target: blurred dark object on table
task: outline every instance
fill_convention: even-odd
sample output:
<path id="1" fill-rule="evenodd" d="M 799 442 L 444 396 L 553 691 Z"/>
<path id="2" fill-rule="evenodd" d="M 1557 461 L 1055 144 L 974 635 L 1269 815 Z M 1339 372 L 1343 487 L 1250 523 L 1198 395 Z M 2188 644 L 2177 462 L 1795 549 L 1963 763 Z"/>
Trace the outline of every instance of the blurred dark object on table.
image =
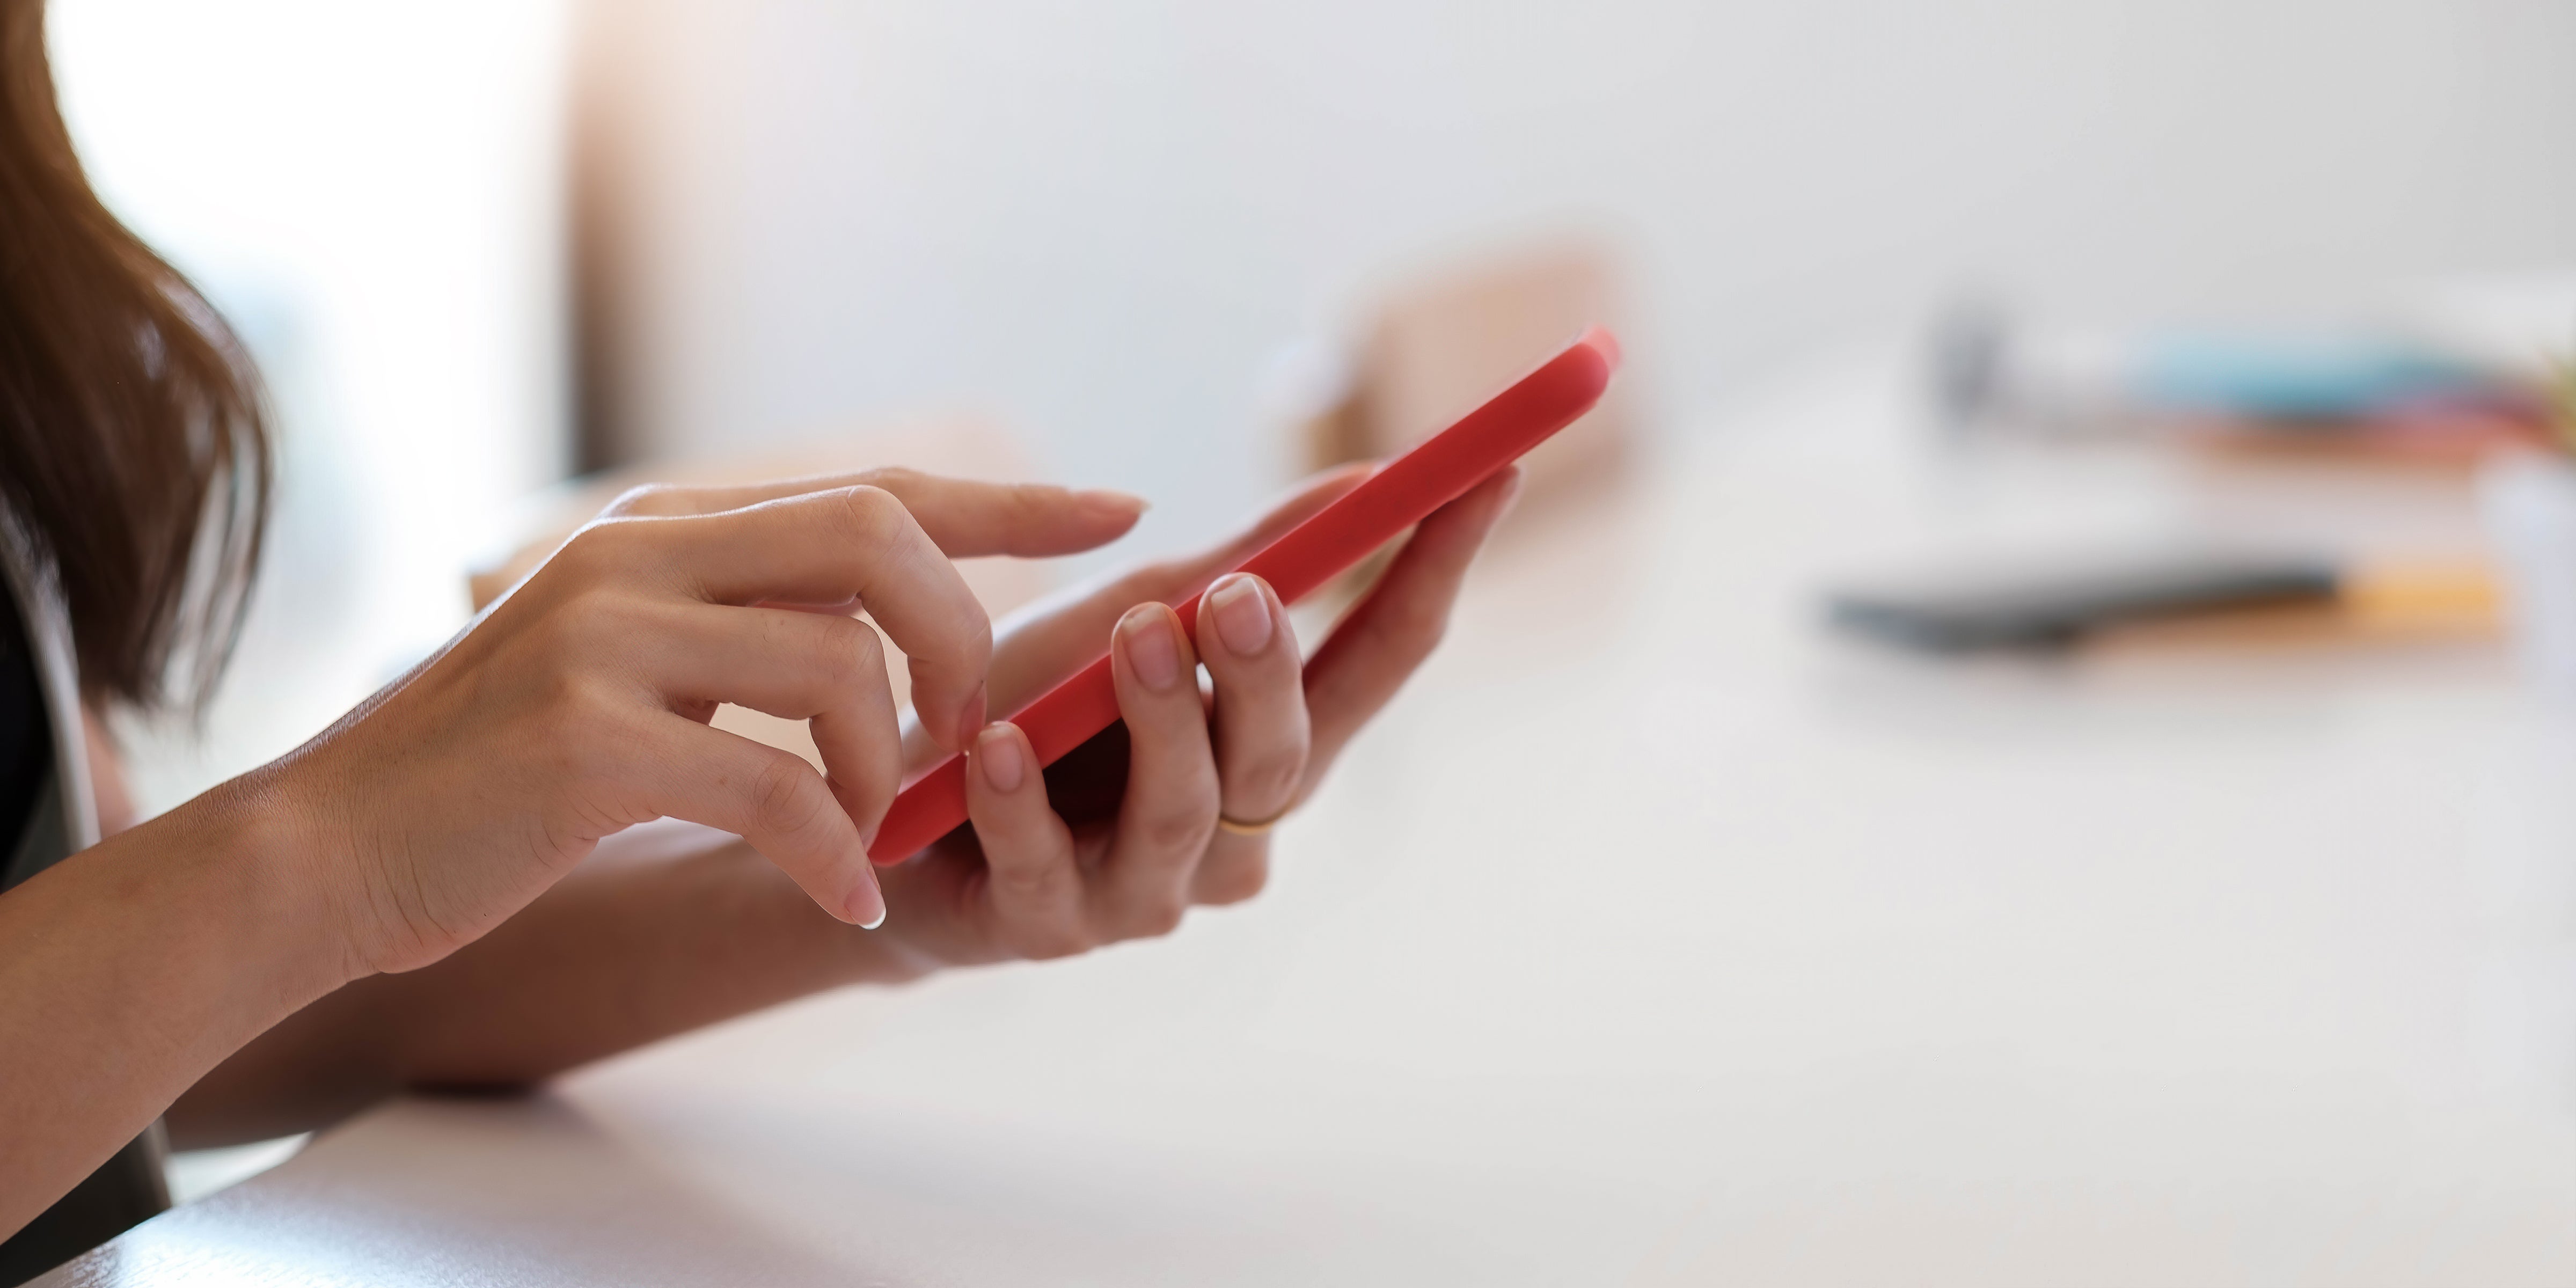
<path id="1" fill-rule="evenodd" d="M 2191 620 L 2296 624 L 2304 635 L 2491 633 L 2497 615 L 2497 590 L 2486 567 L 2471 563 L 2342 562 L 2321 556 L 2200 548 L 2053 556 L 2011 566 L 1987 560 L 1884 578 L 1829 593 L 1823 610 L 1830 625 L 1861 638 L 1931 654 L 2061 650 L 2112 633 Z"/>

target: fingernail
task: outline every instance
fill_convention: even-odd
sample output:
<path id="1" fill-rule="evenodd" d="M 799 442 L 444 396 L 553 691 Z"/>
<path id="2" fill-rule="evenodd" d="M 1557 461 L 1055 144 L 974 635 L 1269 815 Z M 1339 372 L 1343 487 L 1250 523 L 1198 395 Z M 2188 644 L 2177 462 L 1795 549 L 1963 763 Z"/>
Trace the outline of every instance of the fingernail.
<path id="1" fill-rule="evenodd" d="M 1217 632 L 1227 649 L 1238 656 L 1249 657 L 1258 654 L 1273 636 L 1273 619 L 1267 599 L 1252 576 L 1237 574 L 1228 577 L 1208 595 L 1203 608 L 1214 615 Z"/>
<path id="2" fill-rule="evenodd" d="M 1124 642 L 1130 668 L 1147 688 L 1159 692 L 1172 688 L 1180 679 L 1180 658 L 1178 644 L 1169 609 L 1159 604 L 1144 604 L 1133 609 L 1121 620 L 1119 632 Z"/>
<path id="3" fill-rule="evenodd" d="M 1150 508 L 1150 503 L 1143 497 L 1107 489 L 1091 489 L 1078 493 L 1077 500 L 1082 507 L 1104 514 L 1126 517 L 1140 515 Z"/>
<path id="4" fill-rule="evenodd" d="M 1496 510 L 1496 521 L 1509 514 L 1516 504 L 1521 494 L 1525 475 L 1516 467 L 1508 467 L 1503 493 Z"/>
<path id="5" fill-rule="evenodd" d="M 1007 724 L 997 722 L 983 729 L 975 744 L 975 758 L 989 787 L 998 792 L 1009 793 L 1017 791 L 1025 780 L 1026 766 L 1017 741 Z"/>
<path id="6" fill-rule="evenodd" d="M 873 930 L 883 925 L 887 917 L 888 909 L 872 865 L 867 863 L 863 850 L 861 857 L 863 868 L 861 881 L 849 896 L 845 911 L 848 920 L 864 929 Z"/>

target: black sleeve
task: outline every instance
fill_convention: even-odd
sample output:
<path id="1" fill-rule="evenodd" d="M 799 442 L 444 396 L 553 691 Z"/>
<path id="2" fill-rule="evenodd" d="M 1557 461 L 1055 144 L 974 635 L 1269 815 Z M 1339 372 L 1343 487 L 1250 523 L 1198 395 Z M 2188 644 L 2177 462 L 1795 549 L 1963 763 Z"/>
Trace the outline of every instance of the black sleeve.
<path id="1" fill-rule="evenodd" d="M 6 870 L 36 810 L 38 792 L 46 786 L 52 757 L 52 733 L 36 665 L 13 596 L 0 587 L 0 891 L 29 875 Z"/>
<path id="2" fill-rule="evenodd" d="M 166 1208 L 161 1170 L 161 1153 L 148 1136 L 135 1139 L 27 1226 L 0 1242 L 0 1285 L 20 1285 L 106 1242 Z"/>
<path id="3" fill-rule="evenodd" d="M 111 1239 L 168 1206 L 159 1148 L 150 1133 L 132 1142 L 26 1227 L 0 1240 L 0 1286 L 21 1284 Z M 0 586 L 0 869 L 9 866 L 36 814 L 40 792 L 52 789 L 53 733 L 35 660 L 12 595 Z M 0 871 L 0 898 L 10 885 L 33 873 Z M 8 1105 L 1 1112 L 39 1112 L 32 1106 Z"/>

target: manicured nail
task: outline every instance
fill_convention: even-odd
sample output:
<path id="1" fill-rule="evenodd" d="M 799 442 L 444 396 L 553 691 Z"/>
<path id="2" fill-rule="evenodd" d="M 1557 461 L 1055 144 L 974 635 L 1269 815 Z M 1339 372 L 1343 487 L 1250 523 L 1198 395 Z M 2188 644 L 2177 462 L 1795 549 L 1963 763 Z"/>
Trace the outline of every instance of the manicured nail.
<path id="1" fill-rule="evenodd" d="M 861 881 L 849 895 L 845 911 L 848 920 L 864 929 L 873 930 L 883 925 L 887 917 L 888 909 L 871 864 L 864 868 Z M 862 850 L 861 861 L 866 864 L 865 854 Z"/>
<path id="2" fill-rule="evenodd" d="M 1131 670 L 1147 688 L 1159 692 L 1168 690 L 1179 682 L 1181 669 L 1178 642 L 1170 610 L 1161 604 L 1144 604 L 1132 609 L 1122 620 L 1119 627 Z"/>
<path id="3" fill-rule="evenodd" d="M 1090 489 L 1077 494 L 1077 503 L 1084 508 L 1105 516 L 1132 518 L 1141 514 L 1151 507 L 1145 498 L 1109 489 Z"/>
<path id="4" fill-rule="evenodd" d="M 1217 632 L 1226 648 L 1237 656 L 1248 657 L 1256 655 L 1271 641 L 1274 627 L 1273 617 L 1266 597 L 1253 577 L 1236 573 L 1225 579 L 1209 593 L 1203 605 L 1203 610 L 1214 615 Z"/>
<path id="5" fill-rule="evenodd" d="M 1018 790 L 1024 781 L 1027 766 L 1009 724 L 997 722 L 983 729 L 975 744 L 975 758 L 989 787 L 998 792 L 1007 794 Z"/>

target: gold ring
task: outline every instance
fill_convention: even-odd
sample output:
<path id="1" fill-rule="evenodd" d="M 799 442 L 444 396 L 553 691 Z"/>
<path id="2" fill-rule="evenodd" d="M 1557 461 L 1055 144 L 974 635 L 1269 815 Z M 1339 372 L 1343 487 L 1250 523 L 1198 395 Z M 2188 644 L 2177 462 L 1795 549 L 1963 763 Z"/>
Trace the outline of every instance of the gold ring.
<path id="1" fill-rule="evenodd" d="M 1229 833 L 1241 836 L 1259 836 L 1267 833 L 1292 811 L 1292 807 L 1282 809 L 1265 819 L 1253 821 L 1238 820 L 1220 812 L 1217 821 L 1219 827 Z"/>

